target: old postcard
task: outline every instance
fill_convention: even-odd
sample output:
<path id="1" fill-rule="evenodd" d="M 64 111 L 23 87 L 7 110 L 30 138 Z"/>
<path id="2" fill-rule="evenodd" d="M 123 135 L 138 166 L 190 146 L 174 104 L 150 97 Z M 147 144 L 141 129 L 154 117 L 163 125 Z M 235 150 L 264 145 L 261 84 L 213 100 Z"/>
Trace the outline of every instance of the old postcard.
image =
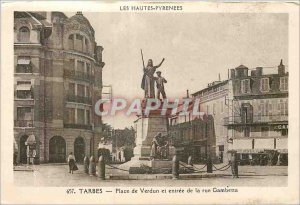
<path id="1" fill-rule="evenodd" d="M 81 2 L 56 2 L 12 2 L 2 3 L 1 56 L 1 202 L 5 204 L 237 204 L 299 204 L 299 4 L 295 2 L 245 2 L 241 3 L 201 2 Z"/>

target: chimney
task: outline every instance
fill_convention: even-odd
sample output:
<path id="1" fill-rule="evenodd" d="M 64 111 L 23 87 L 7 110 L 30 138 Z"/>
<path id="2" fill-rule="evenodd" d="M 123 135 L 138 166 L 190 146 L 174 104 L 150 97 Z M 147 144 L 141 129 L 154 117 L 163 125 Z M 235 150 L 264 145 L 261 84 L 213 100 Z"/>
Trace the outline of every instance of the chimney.
<path id="1" fill-rule="evenodd" d="M 217 80 L 221 81 L 221 77 L 219 72 L 218 77 L 219 79 Z"/>
<path id="2" fill-rule="evenodd" d="M 235 78 L 235 69 L 230 69 L 230 77 L 231 79 Z"/>
<path id="3" fill-rule="evenodd" d="M 280 64 L 278 67 L 278 74 L 280 75 L 284 75 L 285 73 L 285 66 L 283 65 L 282 58 Z"/>
<path id="4" fill-rule="evenodd" d="M 256 76 L 262 76 L 263 72 L 263 68 L 261 67 L 257 67 L 256 70 Z"/>
<path id="5" fill-rule="evenodd" d="M 187 96 L 185 97 L 189 98 L 189 90 L 187 88 L 186 92 Z"/>

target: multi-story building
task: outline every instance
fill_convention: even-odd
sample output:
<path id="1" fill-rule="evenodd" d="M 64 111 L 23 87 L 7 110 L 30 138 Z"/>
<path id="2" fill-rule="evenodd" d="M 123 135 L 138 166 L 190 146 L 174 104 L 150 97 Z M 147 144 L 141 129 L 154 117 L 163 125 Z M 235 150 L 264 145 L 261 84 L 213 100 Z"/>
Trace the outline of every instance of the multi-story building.
<path id="1" fill-rule="evenodd" d="M 181 150 L 182 159 L 186 161 L 188 156 L 192 156 L 194 162 L 205 162 L 208 156 L 211 157 L 214 162 L 218 163 L 227 162 L 226 154 L 228 149 L 227 142 L 227 129 L 223 124 L 223 118 L 228 114 L 226 105 L 225 104 L 225 100 L 228 95 L 228 81 L 218 81 L 208 84 L 208 87 L 193 94 L 192 95 L 194 102 L 197 97 L 200 101 L 200 111 L 206 114 L 199 116 L 190 115 L 186 116 L 177 114 L 173 116 L 170 121 L 170 132 L 172 137 L 175 141 L 174 143 L 177 148 L 177 152 Z"/>
<path id="2" fill-rule="evenodd" d="M 227 100 L 231 102 L 231 111 L 228 117 L 224 117 L 224 123 L 228 128 L 228 133 L 231 144 L 231 149 L 235 150 L 240 153 L 241 159 L 249 160 L 253 160 L 264 153 L 266 154 L 270 151 L 275 151 L 281 154 L 287 163 L 288 139 L 288 73 L 281 60 L 277 73 L 264 74 L 264 68 L 260 67 L 250 71 L 252 72 L 248 76 L 249 70 L 246 66 L 240 66 L 234 69 L 231 69 L 230 81 L 232 82 L 233 96 Z"/>
<path id="3" fill-rule="evenodd" d="M 226 99 L 227 99 L 230 93 L 230 89 L 228 80 L 223 81 L 216 81 L 212 83 L 208 84 L 208 87 L 193 94 L 193 98 L 200 98 L 200 111 L 206 113 L 207 117 L 210 121 L 208 124 L 211 128 L 209 132 L 206 136 L 207 136 L 207 142 L 208 146 L 205 146 L 205 141 L 197 143 L 195 143 L 195 146 L 198 146 L 199 153 L 204 156 L 208 152 L 214 161 L 218 161 L 222 163 L 229 161 L 226 154 L 228 150 L 228 144 L 227 129 L 222 123 L 224 117 L 228 116 L 228 107 L 226 103 Z"/>
<path id="4" fill-rule="evenodd" d="M 196 162 L 200 162 L 209 156 L 216 162 L 221 162 L 226 163 L 229 159 L 228 150 L 236 150 L 242 160 L 249 164 L 251 160 L 263 165 L 266 161 L 271 161 L 276 162 L 276 156 L 283 164 L 287 163 L 288 141 L 288 72 L 285 71 L 285 67 L 281 61 L 277 72 L 274 74 L 274 67 L 269 74 L 263 74 L 263 68 L 259 67 L 251 70 L 242 65 L 234 69 L 230 69 L 230 75 L 228 80 L 218 81 L 208 84 L 208 87 L 201 90 L 193 94 L 193 99 L 200 98 L 200 111 L 206 114 L 203 116 L 179 116 L 178 114 L 172 117 L 170 121 L 170 132 L 172 137 L 178 141 L 175 144 L 185 153 L 184 160 L 191 154 Z M 263 158 L 268 159 L 261 163 Z"/>
<path id="5" fill-rule="evenodd" d="M 102 69 L 105 65 L 102 61 L 102 47 L 97 45 L 93 28 L 81 12 L 69 18 L 63 13 L 59 12 L 14 12 L 14 54 L 15 74 L 14 83 L 15 87 L 14 104 L 14 135 L 17 146 L 17 162 L 26 163 L 26 147 L 25 143 L 30 135 L 36 142 L 36 162 L 65 162 L 69 152 L 73 152 L 78 161 L 82 160 L 85 155 L 96 155 L 98 144 L 101 138 L 101 118 L 93 113 L 93 105 L 101 97 L 102 87 Z"/>

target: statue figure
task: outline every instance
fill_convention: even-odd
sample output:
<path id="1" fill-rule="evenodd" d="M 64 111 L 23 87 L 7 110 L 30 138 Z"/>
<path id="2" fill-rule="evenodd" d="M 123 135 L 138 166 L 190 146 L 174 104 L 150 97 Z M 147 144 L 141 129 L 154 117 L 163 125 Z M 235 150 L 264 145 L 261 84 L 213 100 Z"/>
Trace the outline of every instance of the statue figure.
<path id="1" fill-rule="evenodd" d="M 157 133 L 159 134 L 155 135 L 152 141 L 150 156 L 150 159 L 164 159 L 168 158 L 169 152 L 169 144 L 167 136 L 162 136 L 162 134 L 161 133 Z"/>
<path id="2" fill-rule="evenodd" d="M 154 74 L 157 68 L 158 68 L 161 66 L 165 59 L 163 58 L 161 62 L 156 66 L 153 66 L 153 62 L 151 58 L 150 60 L 149 58 L 147 66 L 145 68 L 143 57 L 142 51 L 141 51 L 143 63 L 143 69 L 144 73 L 143 78 L 141 83 L 141 87 L 145 92 L 145 98 L 155 98 L 155 94 L 154 85 L 155 79 Z"/>
<path id="3" fill-rule="evenodd" d="M 167 80 L 163 77 L 161 75 L 161 71 L 157 71 L 156 74 L 157 72 L 157 77 L 155 77 L 156 84 L 157 88 L 157 99 L 160 99 L 160 94 L 162 94 L 163 99 L 166 99 L 166 94 L 164 88 L 164 83 L 167 83 Z"/>

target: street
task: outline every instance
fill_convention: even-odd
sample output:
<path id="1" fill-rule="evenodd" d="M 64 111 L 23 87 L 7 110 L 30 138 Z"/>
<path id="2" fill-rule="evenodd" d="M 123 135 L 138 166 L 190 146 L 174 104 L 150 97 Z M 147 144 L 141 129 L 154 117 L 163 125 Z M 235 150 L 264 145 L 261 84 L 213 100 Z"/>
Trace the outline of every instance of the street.
<path id="1" fill-rule="evenodd" d="M 128 186 L 163 186 L 167 187 L 188 186 L 233 186 L 237 187 L 241 186 L 264 186 L 273 187 L 275 186 L 280 187 L 288 185 L 288 175 L 287 177 L 288 169 L 284 166 L 240 166 L 239 169 L 240 178 L 234 179 L 230 176 L 230 169 L 222 173 L 226 176 L 212 177 L 214 178 L 190 179 L 168 180 L 111 180 L 113 179 L 102 181 L 94 176 L 90 176 L 84 173 L 82 165 L 78 165 L 79 170 L 74 172 L 74 174 L 68 174 L 68 166 L 64 164 L 43 164 L 41 165 L 34 165 L 35 171 L 14 171 L 14 181 L 17 186 L 53 186 L 58 187 L 77 186 L 90 186 L 94 187 L 99 186 L 113 187 Z M 107 169 L 107 174 L 118 173 Z M 216 171 L 215 173 L 221 173 L 220 171 Z M 124 172 L 123 175 L 128 173 Z"/>

